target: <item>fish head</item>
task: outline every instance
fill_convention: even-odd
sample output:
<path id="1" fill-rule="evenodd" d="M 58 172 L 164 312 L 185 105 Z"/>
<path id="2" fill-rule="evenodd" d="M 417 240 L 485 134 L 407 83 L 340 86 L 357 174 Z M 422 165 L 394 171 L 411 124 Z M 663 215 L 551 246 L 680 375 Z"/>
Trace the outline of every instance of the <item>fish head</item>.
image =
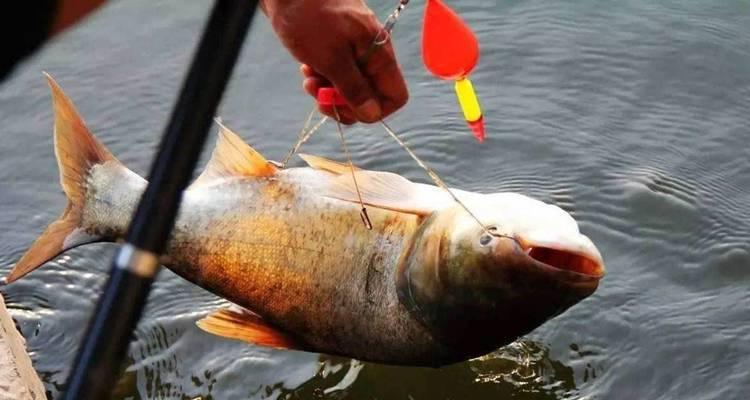
<path id="1" fill-rule="evenodd" d="M 424 222 L 407 259 L 402 265 L 398 277 L 399 294 L 402 302 L 425 324 L 436 338 L 465 358 L 487 353 L 520 337 L 594 293 L 605 271 L 601 254 L 589 238 L 580 233 L 576 221 L 561 208 L 515 193 L 467 196 L 463 201 L 471 211 L 473 216 L 457 205 L 435 212 Z"/>

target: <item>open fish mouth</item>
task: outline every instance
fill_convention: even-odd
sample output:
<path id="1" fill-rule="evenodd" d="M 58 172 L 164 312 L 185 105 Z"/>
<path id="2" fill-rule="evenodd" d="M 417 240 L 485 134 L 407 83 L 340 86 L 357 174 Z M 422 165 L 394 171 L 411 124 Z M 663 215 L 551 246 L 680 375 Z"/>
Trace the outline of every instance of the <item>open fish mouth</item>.
<path id="1" fill-rule="evenodd" d="M 528 256 L 539 262 L 558 270 L 572 272 L 590 277 L 599 279 L 604 276 L 604 267 L 601 261 L 597 260 L 595 256 L 583 254 L 576 252 L 541 246 L 531 246 L 525 249 Z"/>
<path id="2" fill-rule="evenodd" d="M 549 268 L 560 271 L 577 274 L 578 276 L 596 280 L 601 279 L 605 274 L 605 267 L 601 254 L 589 238 L 581 234 L 563 234 L 541 231 L 535 231 L 524 235 L 520 235 L 515 238 L 527 256 Z"/>

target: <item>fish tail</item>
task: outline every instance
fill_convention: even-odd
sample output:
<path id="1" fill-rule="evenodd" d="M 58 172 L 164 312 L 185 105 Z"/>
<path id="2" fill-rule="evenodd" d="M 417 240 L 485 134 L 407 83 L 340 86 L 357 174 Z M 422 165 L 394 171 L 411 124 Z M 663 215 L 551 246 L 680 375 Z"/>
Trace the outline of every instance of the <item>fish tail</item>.
<path id="1" fill-rule="evenodd" d="M 120 167 L 125 168 L 89 131 L 72 103 L 52 77 L 45 73 L 51 92 L 54 111 L 54 147 L 60 174 L 60 182 L 68 201 L 66 208 L 60 217 L 49 225 L 17 263 L 5 279 L 8 284 L 29 273 L 66 250 L 84 244 L 103 240 L 103 238 L 82 227 L 83 212 L 85 203 L 88 175 L 94 166 L 107 163 L 115 163 Z"/>

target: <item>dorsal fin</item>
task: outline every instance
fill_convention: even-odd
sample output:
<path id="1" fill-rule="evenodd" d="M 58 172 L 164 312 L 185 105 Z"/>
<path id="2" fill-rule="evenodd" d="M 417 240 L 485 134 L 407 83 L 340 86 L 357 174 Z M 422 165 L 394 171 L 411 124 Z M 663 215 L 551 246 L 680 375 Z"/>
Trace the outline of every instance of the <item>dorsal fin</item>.
<path id="1" fill-rule="evenodd" d="M 275 175 L 278 169 L 264 157 L 241 139 L 237 134 L 233 132 L 217 120 L 220 130 L 216 146 L 209 161 L 204 170 L 192 185 L 200 185 L 228 177 L 267 177 Z"/>
<path id="2" fill-rule="evenodd" d="M 300 153 L 299 156 L 312 168 L 326 171 L 332 173 L 336 175 L 340 175 L 346 173 L 350 173 L 350 168 L 349 164 L 343 163 L 318 156 Z M 358 167 L 354 166 L 355 171 L 362 170 Z"/>
<path id="3" fill-rule="evenodd" d="M 259 316 L 249 311 L 236 306 L 232 306 L 214 312 L 196 323 L 198 327 L 207 332 L 215 335 L 227 338 L 240 340 L 262 346 L 283 349 L 290 349 L 305 350 L 288 335 L 282 332 L 268 323 Z"/>

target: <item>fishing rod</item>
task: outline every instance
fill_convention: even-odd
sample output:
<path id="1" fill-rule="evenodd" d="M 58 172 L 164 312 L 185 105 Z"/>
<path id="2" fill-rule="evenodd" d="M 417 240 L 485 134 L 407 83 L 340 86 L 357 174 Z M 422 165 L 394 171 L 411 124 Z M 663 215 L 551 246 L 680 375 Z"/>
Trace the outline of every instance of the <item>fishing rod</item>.
<path id="1" fill-rule="evenodd" d="M 64 398 L 68 400 L 108 398 L 114 387 L 134 329 L 142 313 L 153 281 L 160 267 L 159 258 L 164 250 L 178 211 L 182 194 L 191 176 L 201 152 L 216 109 L 225 89 L 257 7 L 257 0 L 216 0 L 198 46 L 149 174 L 148 185 L 140 200 L 130 224 L 125 243 L 115 255 L 106 285 L 77 356 L 75 364 L 66 386 Z"/>

